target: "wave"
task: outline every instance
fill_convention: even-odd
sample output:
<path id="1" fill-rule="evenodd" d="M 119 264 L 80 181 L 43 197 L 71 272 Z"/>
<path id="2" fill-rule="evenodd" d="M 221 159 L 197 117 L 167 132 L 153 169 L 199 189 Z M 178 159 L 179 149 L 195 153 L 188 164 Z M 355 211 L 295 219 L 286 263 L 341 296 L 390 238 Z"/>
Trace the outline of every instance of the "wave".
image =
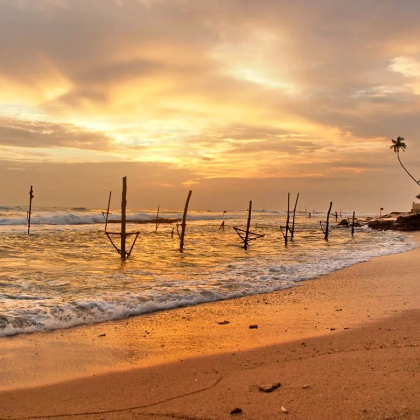
<path id="1" fill-rule="evenodd" d="M 51 208 L 35 208 L 32 210 L 31 225 L 82 225 L 105 224 L 104 212 L 98 209 L 91 209 L 83 207 L 74 207 L 69 209 Z M 223 211 L 190 211 L 187 216 L 187 220 L 192 221 L 201 221 L 243 219 L 245 220 L 247 216 L 247 210 L 235 211 L 228 210 L 225 214 Z M 27 207 L 12 206 L 2 206 L 0 209 L 0 226 L 23 226 L 27 224 Z M 156 220 L 156 210 L 130 210 L 127 215 L 127 221 L 134 223 L 145 223 Z M 253 210 L 253 217 L 256 222 L 261 221 L 266 217 L 286 217 L 286 212 L 282 210 Z M 163 211 L 159 214 L 159 218 L 172 219 L 182 219 L 182 211 L 171 210 L 169 211 Z M 109 218 L 109 222 L 118 222 L 121 218 L 119 211 L 115 213 L 111 211 Z M 307 218 L 307 212 L 297 212 L 297 217 Z M 346 217 L 351 212 L 342 212 L 341 217 Z M 317 212 L 316 216 L 322 216 L 326 214 L 322 212 Z M 363 217 L 369 215 L 366 213 L 360 213 L 357 215 Z"/>
<path id="2" fill-rule="evenodd" d="M 105 224 L 105 219 L 104 214 L 100 211 L 94 211 L 83 208 L 75 208 L 68 211 L 63 210 L 51 211 L 41 211 L 33 210 L 31 218 L 31 225 L 80 225 Z M 0 226 L 20 226 L 27 225 L 27 218 L 26 209 L 19 212 L 14 208 L 15 213 L 9 214 L 0 212 Z M 221 212 L 211 214 L 199 212 L 193 212 L 187 215 L 187 220 L 192 221 L 230 219 L 238 217 L 238 214 L 223 215 Z M 135 211 L 127 213 L 127 221 L 133 223 L 142 223 L 156 220 L 156 212 Z M 163 212 L 159 214 L 159 219 L 182 219 L 182 212 L 171 212 L 169 213 Z M 108 220 L 112 223 L 120 221 L 122 216 L 118 213 L 110 213 Z"/>
<path id="3" fill-rule="evenodd" d="M 223 269 L 187 280 L 180 279 L 175 280 L 168 275 L 154 275 L 154 280 L 147 284 L 138 283 L 137 289 L 115 291 L 102 289 L 100 294 L 80 295 L 64 302 L 61 295 L 51 296 L 19 292 L 0 295 L 0 301 L 4 299 L 19 301 L 20 307 L 0 317 L 0 337 L 18 334 L 72 327 L 78 325 L 95 323 L 121 319 L 136 315 L 180 307 L 191 306 L 199 304 L 282 290 L 297 286 L 300 281 L 314 279 L 357 263 L 367 261 L 373 257 L 404 252 L 419 246 L 405 238 L 401 238 L 395 234 L 383 235 L 384 241 L 371 244 L 369 248 L 358 249 L 351 252 L 345 248 L 334 251 L 334 259 L 328 249 L 318 250 L 308 259 L 301 261 L 278 263 L 276 258 L 266 261 L 249 260 L 232 262 L 225 265 Z M 130 276 L 141 274 L 147 276 L 154 273 L 146 271 L 140 273 L 135 271 L 111 274 L 112 280 L 127 281 Z M 65 282 L 48 283 L 53 287 L 63 287 Z"/>

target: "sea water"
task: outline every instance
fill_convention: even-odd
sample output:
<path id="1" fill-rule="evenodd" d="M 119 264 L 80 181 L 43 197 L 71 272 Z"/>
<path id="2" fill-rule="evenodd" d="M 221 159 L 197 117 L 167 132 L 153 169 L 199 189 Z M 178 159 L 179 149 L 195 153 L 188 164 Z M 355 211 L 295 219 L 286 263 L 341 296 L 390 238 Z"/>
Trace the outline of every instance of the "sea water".
<path id="1" fill-rule="evenodd" d="M 296 214 L 295 239 L 286 246 L 279 226 L 286 224 L 286 214 L 281 211 L 253 211 L 250 231 L 266 236 L 250 242 L 250 247 L 246 252 L 233 226 L 245 230 L 248 212 L 188 212 L 184 253 L 179 253 L 179 238 L 174 224 L 160 224 L 157 230 L 155 224 L 138 224 L 132 222 L 155 219 L 156 212 L 131 210 L 128 214 L 127 232 L 141 232 L 130 257 L 123 263 L 104 233 L 104 219 L 100 210 L 79 208 L 69 209 L 33 209 L 31 231 L 27 234 L 26 208 L 12 207 L 0 207 L 0 336 L 72 327 L 77 325 L 123 318 L 144 313 L 290 288 L 298 285 L 301 280 L 313 279 L 376 256 L 403 252 L 418 246 L 406 236 L 393 232 L 380 232 L 365 227 L 357 228 L 353 238 L 350 229 L 338 227 L 332 217 L 329 241 L 325 240 L 319 224 L 326 219 L 326 214 L 316 214 L 309 218 L 308 213 Z M 181 219 L 181 212 L 164 210 L 160 217 Z M 108 231 L 118 232 L 120 224 L 108 224 Z M 110 219 L 119 220 L 119 215 L 112 215 Z M 224 231 L 218 228 L 224 219 Z M 134 236 L 128 236 L 128 248 Z M 341 218 L 350 217 L 350 213 L 343 214 Z"/>

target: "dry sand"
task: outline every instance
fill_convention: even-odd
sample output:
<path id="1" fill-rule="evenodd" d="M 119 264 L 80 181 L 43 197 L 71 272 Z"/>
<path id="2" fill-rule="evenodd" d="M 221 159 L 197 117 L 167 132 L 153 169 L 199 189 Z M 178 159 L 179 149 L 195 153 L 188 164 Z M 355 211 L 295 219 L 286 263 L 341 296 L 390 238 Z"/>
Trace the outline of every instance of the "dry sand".
<path id="1" fill-rule="evenodd" d="M 158 313 L 124 320 L 58 331 L 0 339 L 0 419 L 48 418 L 105 419 L 268 419 L 350 419 L 420 419 L 420 247 L 410 252 L 373 259 L 285 291 Z M 268 393 L 258 390 L 259 385 L 281 383 L 280 387 Z M 235 408 L 240 408 L 243 413 L 229 414 Z M 420 243 L 420 233 L 414 233 L 414 239 Z"/>

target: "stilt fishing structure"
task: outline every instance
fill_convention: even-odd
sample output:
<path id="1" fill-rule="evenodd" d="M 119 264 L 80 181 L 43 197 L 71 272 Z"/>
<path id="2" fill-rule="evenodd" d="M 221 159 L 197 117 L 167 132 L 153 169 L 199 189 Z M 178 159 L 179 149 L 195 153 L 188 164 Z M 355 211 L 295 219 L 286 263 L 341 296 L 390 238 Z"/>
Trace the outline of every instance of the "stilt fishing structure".
<path id="1" fill-rule="evenodd" d="M 351 231 L 352 237 L 354 236 L 354 232 L 355 218 L 355 211 L 353 211 L 352 222 L 352 226 Z"/>
<path id="2" fill-rule="evenodd" d="M 28 232 L 27 230 L 28 236 L 30 233 L 31 219 L 32 209 L 31 211 L 32 205 L 32 200 L 34 197 L 33 192 L 33 188 L 31 185 L 29 195 L 30 195 L 29 208 L 29 209 L 27 212 Z"/>
<path id="3" fill-rule="evenodd" d="M 281 225 L 280 224 L 280 229 L 284 238 L 285 242 L 285 246 L 287 246 L 288 242 L 288 232 L 290 231 L 289 227 L 290 215 L 290 193 L 288 193 L 288 199 L 287 212 L 287 216 L 286 223 L 285 232 L 283 232 L 283 229 Z"/>
<path id="4" fill-rule="evenodd" d="M 130 256 L 140 232 L 126 233 L 126 208 L 127 202 L 126 198 L 127 194 L 127 178 L 123 176 L 122 204 L 121 202 L 121 232 L 110 232 L 104 231 L 113 246 L 120 255 L 122 260 L 126 260 Z M 126 236 L 136 235 L 130 249 L 127 253 L 126 249 Z M 116 246 L 112 240 L 111 235 L 120 236 L 121 240 L 120 249 Z"/>
<path id="5" fill-rule="evenodd" d="M 108 220 L 110 213 L 109 211 L 110 207 L 111 197 L 112 193 L 110 190 L 108 204 L 106 212 L 102 211 L 102 214 L 105 220 L 105 233 L 107 230 Z"/>
<path id="6" fill-rule="evenodd" d="M 326 224 L 325 231 L 323 228 L 322 223 L 320 220 L 320 225 L 321 229 L 325 236 L 325 240 L 328 241 L 329 229 L 329 219 L 332 206 L 332 204 L 334 203 L 330 202 L 329 211 L 328 209 Z"/>
<path id="7" fill-rule="evenodd" d="M 295 222 L 296 210 L 299 197 L 299 193 L 298 192 L 297 196 L 293 212 L 292 227 L 290 232 L 291 234 L 291 241 L 293 241 L 295 229 Z"/>
<path id="8" fill-rule="evenodd" d="M 181 225 L 181 235 L 179 232 L 179 224 L 176 225 L 179 238 L 180 238 L 180 252 L 183 253 L 184 244 L 184 240 L 186 227 L 186 219 L 188 208 L 189 203 L 192 192 L 190 189 L 184 209 L 183 217 Z"/>
<path id="9" fill-rule="evenodd" d="M 293 241 L 295 230 L 295 224 L 296 210 L 299 197 L 299 192 L 297 195 L 293 212 L 292 222 L 292 226 L 290 229 L 290 193 L 288 193 L 288 198 L 287 215 L 285 231 L 284 233 L 281 224 L 280 227 L 281 231 L 285 241 L 285 245 L 287 246 L 288 242 L 288 233 L 290 233 L 290 240 Z"/>
<path id="10" fill-rule="evenodd" d="M 159 217 L 160 205 L 158 205 L 156 220 L 156 230 L 158 229 L 159 225 L 160 225 L 158 221 L 159 219 Z"/>
<path id="11" fill-rule="evenodd" d="M 219 226 L 219 230 L 224 230 L 225 226 L 224 216 L 226 213 L 225 209 L 223 212 L 223 219 L 221 225 Z"/>
<path id="12" fill-rule="evenodd" d="M 249 242 L 263 237 L 266 235 L 262 234 L 258 234 L 249 231 L 250 227 L 252 208 L 252 201 L 249 202 L 248 215 L 247 226 L 246 230 L 243 230 L 236 227 L 233 227 L 233 228 L 241 239 L 243 241 L 244 245 L 243 246 L 244 250 L 247 250 L 249 246 Z"/>

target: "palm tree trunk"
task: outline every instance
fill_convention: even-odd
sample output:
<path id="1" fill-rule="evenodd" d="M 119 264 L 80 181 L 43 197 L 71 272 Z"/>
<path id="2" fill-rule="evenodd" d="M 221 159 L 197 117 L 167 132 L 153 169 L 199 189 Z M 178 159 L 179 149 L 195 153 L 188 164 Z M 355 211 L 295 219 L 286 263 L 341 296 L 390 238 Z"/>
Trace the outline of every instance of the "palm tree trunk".
<path id="1" fill-rule="evenodd" d="M 402 167 L 406 172 L 414 181 L 417 185 L 420 185 L 420 182 L 415 179 L 409 172 L 402 163 L 399 156 L 399 152 L 397 152 L 397 154 L 398 160 L 400 164 Z"/>

